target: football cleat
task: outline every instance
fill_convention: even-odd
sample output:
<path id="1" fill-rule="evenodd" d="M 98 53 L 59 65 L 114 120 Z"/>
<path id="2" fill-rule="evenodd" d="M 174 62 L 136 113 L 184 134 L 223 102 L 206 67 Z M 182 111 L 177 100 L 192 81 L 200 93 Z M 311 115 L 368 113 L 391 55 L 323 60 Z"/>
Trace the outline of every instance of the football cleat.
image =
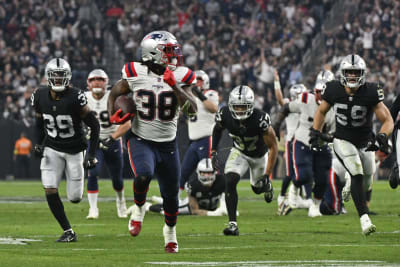
<path id="1" fill-rule="evenodd" d="M 267 203 L 270 203 L 273 199 L 274 192 L 273 191 L 273 186 L 271 182 L 269 180 L 268 183 L 265 184 L 265 189 L 264 198 Z"/>
<path id="2" fill-rule="evenodd" d="M 286 200 L 285 196 L 279 195 L 277 199 L 278 210 L 277 211 L 277 215 L 281 215 L 283 206 L 284 204 L 285 198 Z"/>
<path id="3" fill-rule="evenodd" d="M 170 253 L 178 253 L 178 244 L 174 242 L 169 242 L 165 247 L 165 252 Z"/>
<path id="4" fill-rule="evenodd" d="M 227 225 L 229 226 L 223 230 L 224 235 L 228 235 L 237 236 L 239 235 L 239 232 L 238 227 L 236 223 L 231 222 Z"/>
<path id="5" fill-rule="evenodd" d="M 131 235 L 132 236 L 138 236 L 141 230 L 142 222 L 139 221 L 129 220 L 129 222 L 128 226 L 129 232 Z"/>
<path id="6" fill-rule="evenodd" d="M 311 206 L 309 207 L 308 214 L 309 217 L 317 217 L 322 216 L 321 212 L 320 211 L 320 206 L 321 200 L 314 200 Z"/>
<path id="7" fill-rule="evenodd" d="M 313 203 L 312 199 L 311 198 L 307 199 L 303 199 L 303 198 L 299 196 L 297 199 L 297 200 L 296 204 L 297 208 L 302 209 L 309 209 L 309 208 Z"/>
<path id="8" fill-rule="evenodd" d="M 77 241 L 77 237 L 76 233 L 71 230 L 68 230 L 63 233 L 63 234 L 60 238 L 55 241 L 58 242 L 75 242 Z"/>
<path id="9" fill-rule="evenodd" d="M 118 199 L 116 200 L 117 214 L 119 218 L 126 218 L 128 217 L 127 213 L 126 202 L 124 198 L 120 201 Z"/>
<path id="10" fill-rule="evenodd" d="M 372 223 L 368 215 L 369 214 L 365 214 L 360 217 L 360 221 L 361 225 L 362 233 L 367 236 L 372 233 L 376 232 L 376 226 L 372 224 Z"/>
<path id="11" fill-rule="evenodd" d="M 399 173 L 397 164 L 395 164 L 395 165 L 391 172 L 389 176 L 389 184 L 392 189 L 396 189 L 400 181 L 399 177 Z"/>
<path id="12" fill-rule="evenodd" d="M 86 219 L 98 219 L 99 217 L 99 209 L 97 208 L 90 208 L 89 210 L 88 217 L 87 215 Z"/>
<path id="13" fill-rule="evenodd" d="M 297 200 L 299 196 L 299 188 L 292 184 L 289 186 L 288 195 L 288 204 L 292 209 L 296 209 L 297 207 Z"/>

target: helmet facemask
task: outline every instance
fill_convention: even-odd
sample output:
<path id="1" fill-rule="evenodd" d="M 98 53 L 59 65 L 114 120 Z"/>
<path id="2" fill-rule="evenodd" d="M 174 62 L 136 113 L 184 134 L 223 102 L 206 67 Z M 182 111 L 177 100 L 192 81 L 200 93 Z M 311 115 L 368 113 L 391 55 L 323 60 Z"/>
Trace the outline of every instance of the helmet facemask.
<path id="1" fill-rule="evenodd" d="M 207 186 L 212 186 L 212 185 L 216 179 L 216 173 L 212 166 L 211 159 L 209 158 L 203 158 L 198 164 L 196 171 L 198 178 L 198 179 L 202 185 Z"/>
<path id="2" fill-rule="evenodd" d="M 89 90 L 96 94 L 99 94 L 104 93 L 107 87 L 109 78 L 108 77 L 104 70 L 100 69 L 96 69 L 92 71 L 91 71 L 88 76 L 87 83 Z"/>
<path id="3" fill-rule="evenodd" d="M 342 73 L 341 74 L 345 83 L 347 87 L 352 88 L 356 88 L 364 84 L 365 78 L 365 71 L 361 69 L 342 69 Z"/>
<path id="4" fill-rule="evenodd" d="M 56 92 L 60 92 L 64 90 L 66 86 L 68 86 L 70 82 L 71 76 L 70 72 L 67 70 L 48 70 L 47 73 L 47 77 L 48 85 Z"/>
<path id="5" fill-rule="evenodd" d="M 254 108 L 254 94 L 251 88 L 247 86 L 246 86 L 241 85 L 236 87 L 232 90 L 230 94 L 228 103 L 229 109 L 233 117 L 234 118 L 240 120 L 244 120 L 250 117 L 253 112 Z"/>
<path id="6" fill-rule="evenodd" d="M 163 54 L 162 55 L 162 62 L 172 70 L 174 70 L 179 66 L 183 64 L 183 57 L 181 47 L 179 44 L 175 44 L 170 43 L 163 45 L 158 45 L 163 47 L 162 50 Z"/>

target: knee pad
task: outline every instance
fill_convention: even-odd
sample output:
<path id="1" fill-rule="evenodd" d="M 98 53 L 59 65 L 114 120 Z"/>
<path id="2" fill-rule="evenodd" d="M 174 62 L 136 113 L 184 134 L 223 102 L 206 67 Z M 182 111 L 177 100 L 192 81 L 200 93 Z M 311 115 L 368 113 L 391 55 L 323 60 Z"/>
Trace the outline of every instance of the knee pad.
<path id="1" fill-rule="evenodd" d="M 143 192 L 147 191 L 148 186 L 151 180 L 151 177 L 145 176 L 138 176 L 134 178 L 134 184 L 135 192 L 143 193 Z"/>
<path id="2" fill-rule="evenodd" d="M 236 187 L 240 179 L 240 178 L 239 174 L 230 172 L 231 173 L 226 174 L 226 191 L 232 191 L 236 190 Z"/>

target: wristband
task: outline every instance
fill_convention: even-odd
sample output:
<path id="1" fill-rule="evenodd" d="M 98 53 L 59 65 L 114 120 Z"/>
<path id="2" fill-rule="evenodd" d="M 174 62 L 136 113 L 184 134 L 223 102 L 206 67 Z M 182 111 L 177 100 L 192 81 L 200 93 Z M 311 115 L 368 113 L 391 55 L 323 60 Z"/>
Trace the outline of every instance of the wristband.
<path id="1" fill-rule="evenodd" d="M 279 81 L 277 80 L 274 81 L 274 86 L 275 90 L 281 90 L 281 86 Z"/>

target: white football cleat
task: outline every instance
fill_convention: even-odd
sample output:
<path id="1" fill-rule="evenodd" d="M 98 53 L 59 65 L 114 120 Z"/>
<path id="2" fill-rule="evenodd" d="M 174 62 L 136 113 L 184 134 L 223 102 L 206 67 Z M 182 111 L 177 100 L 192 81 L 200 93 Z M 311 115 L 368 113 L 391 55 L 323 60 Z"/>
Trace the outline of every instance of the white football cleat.
<path id="1" fill-rule="evenodd" d="M 128 217 L 127 213 L 126 202 L 124 197 L 121 201 L 117 199 L 116 201 L 117 213 L 118 217 L 121 218 L 126 218 Z"/>
<path id="2" fill-rule="evenodd" d="M 163 204 L 163 198 L 161 197 L 156 196 L 152 196 L 151 199 L 152 202 L 158 204 Z"/>
<path id="3" fill-rule="evenodd" d="M 176 226 L 169 226 L 166 224 L 165 223 L 163 229 L 163 233 L 165 244 L 165 251 L 169 253 L 177 253 L 178 251 L 178 244 L 176 236 Z"/>
<path id="4" fill-rule="evenodd" d="M 88 217 L 87 215 L 86 219 L 98 219 L 99 215 L 99 209 L 97 208 L 90 208 L 89 210 Z"/>
<path id="5" fill-rule="evenodd" d="M 142 224 L 145 214 L 146 210 L 144 205 L 140 207 L 136 205 L 134 205 L 129 208 L 131 215 L 128 225 L 128 229 L 129 231 L 132 236 L 138 236 L 141 230 Z"/>
<path id="6" fill-rule="evenodd" d="M 369 214 L 365 214 L 360 217 L 360 221 L 362 232 L 363 234 L 367 236 L 372 233 L 376 232 L 376 226 L 372 224 L 372 223 L 368 215 Z"/>
<path id="7" fill-rule="evenodd" d="M 320 206 L 321 200 L 315 200 L 314 198 L 312 205 L 309 207 L 308 214 L 309 217 L 317 217 L 322 216 L 321 212 L 320 211 Z"/>
<path id="8" fill-rule="evenodd" d="M 311 198 L 307 199 L 302 199 L 304 198 L 300 197 L 297 200 L 297 204 L 296 202 L 297 208 L 302 209 L 309 209 L 312 204 L 313 204 L 313 200 Z"/>
<path id="9" fill-rule="evenodd" d="M 288 194 L 288 204 L 292 209 L 296 209 L 297 207 L 297 201 L 299 197 L 299 188 L 295 187 L 292 183 L 289 187 Z"/>

